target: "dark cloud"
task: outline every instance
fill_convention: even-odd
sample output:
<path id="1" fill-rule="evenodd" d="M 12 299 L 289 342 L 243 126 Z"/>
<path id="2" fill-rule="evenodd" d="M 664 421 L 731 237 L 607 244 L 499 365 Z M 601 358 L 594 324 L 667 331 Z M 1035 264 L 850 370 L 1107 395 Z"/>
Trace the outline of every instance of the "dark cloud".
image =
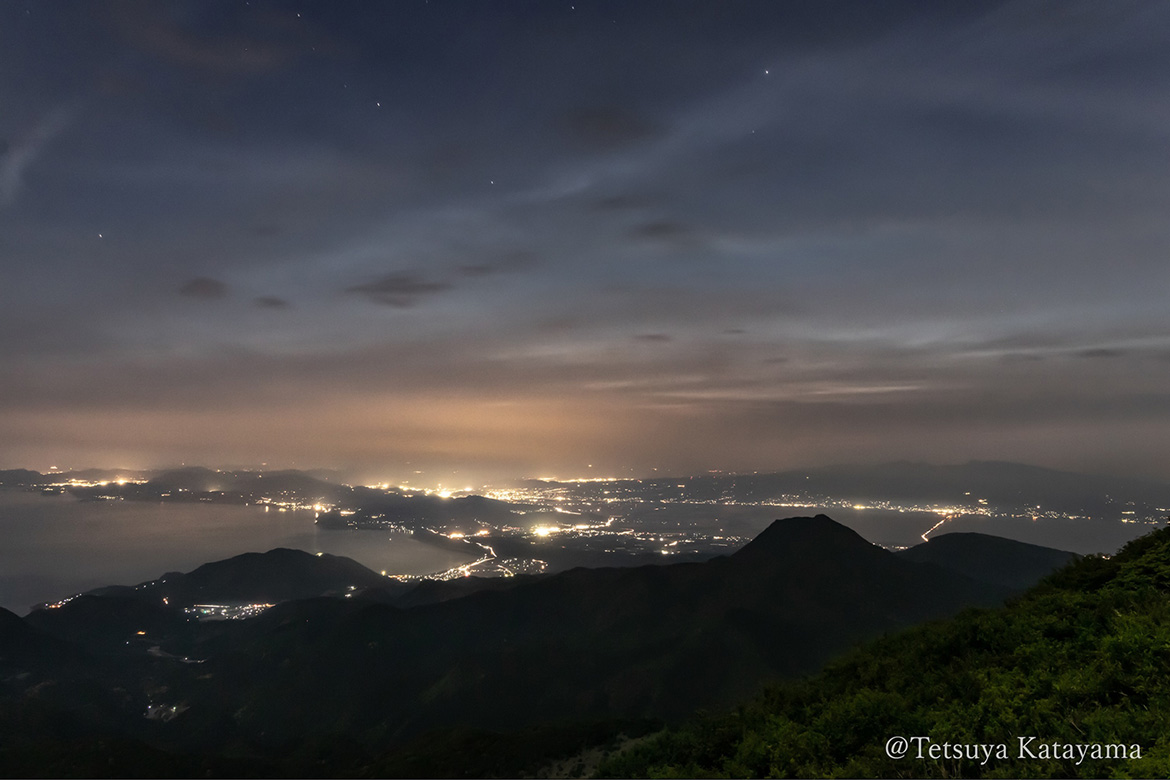
<path id="1" fill-rule="evenodd" d="M 742 335 L 747 333 L 746 329 L 740 328 L 729 328 L 722 331 L 727 335 Z"/>
<path id="2" fill-rule="evenodd" d="M 698 237 L 694 230 L 681 222 L 670 220 L 654 220 L 638 224 L 629 231 L 628 235 L 633 239 L 655 241 L 671 244 L 691 244 L 697 241 Z"/>
<path id="3" fill-rule="evenodd" d="M 375 281 L 347 288 L 345 292 L 363 295 L 373 302 L 397 308 L 411 308 L 423 300 L 452 288 L 452 283 L 439 280 L 431 280 L 412 272 L 394 272 Z"/>
<path id="4" fill-rule="evenodd" d="M 1122 357 L 1128 354 L 1126 350 L 1111 348 L 1089 348 L 1077 352 L 1075 357 L 1088 359 L 1115 358 Z"/>
<path id="5" fill-rule="evenodd" d="M 225 297 L 228 292 L 228 287 L 224 282 L 208 277 L 197 277 L 186 282 L 179 289 L 179 294 L 186 297 L 202 299 L 217 299 Z"/>
<path id="6" fill-rule="evenodd" d="M 610 151 L 624 148 L 660 136 L 663 128 L 654 121 L 633 109 L 615 105 L 607 105 L 582 108 L 571 111 L 562 116 L 558 122 L 558 127 L 574 145 L 592 151 Z"/>
<path id="7" fill-rule="evenodd" d="M 538 265 L 538 259 L 534 253 L 522 250 L 518 250 L 484 262 L 466 264 L 461 266 L 457 270 L 460 275 L 468 277 L 481 277 L 499 274 L 522 272 Z"/>
<path id="8" fill-rule="evenodd" d="M 490 263 L 475 263 L 459 266 L 458 271 L 461 275 L 469 277 L 479 277 L 488 276 L 499 273 L 499 269 Z"/>
<path id="9" fill-rule="evenodd" d="M 261 296 L 254 299 L 254 303 L 258 308 L 275 309 L 281 309 L 289 307 L 289 302 L 282 298 L 271 296 Z"/>
<path id="10" fill-rule="evenodd" d="M 668 334 L 662 333 L 645 333 L 636 335 L 632 338 L 637 341 L 655 343 L 663 343 L 673 341 L 673 337 Z"/>

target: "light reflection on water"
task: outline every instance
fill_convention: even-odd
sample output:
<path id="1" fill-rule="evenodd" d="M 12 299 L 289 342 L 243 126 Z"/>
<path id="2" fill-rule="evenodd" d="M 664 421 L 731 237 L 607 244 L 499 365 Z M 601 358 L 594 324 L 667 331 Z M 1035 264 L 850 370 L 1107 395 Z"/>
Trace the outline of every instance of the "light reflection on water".
<path id="1" fill-rule="evenodd" d="M 119 501 L 78 501 L 71 496 L 49 496 L 17 489 L 0 489 L 0 606 L 22 615 L 35 603 L 58 599 L 92 588 L 112 584 L 133 584 L 155 578 L 168 571 L 189 571 L 202 564 L 244 553 L 283 547 L 348 556 L 374 570 L 402 574 L 425 574 L 463 563 L 473 558 L 423 543 L 408 536 L 379 531 L 342 531 L 317 529 L 312 511 L 265 511 L 262 507 Z"/>

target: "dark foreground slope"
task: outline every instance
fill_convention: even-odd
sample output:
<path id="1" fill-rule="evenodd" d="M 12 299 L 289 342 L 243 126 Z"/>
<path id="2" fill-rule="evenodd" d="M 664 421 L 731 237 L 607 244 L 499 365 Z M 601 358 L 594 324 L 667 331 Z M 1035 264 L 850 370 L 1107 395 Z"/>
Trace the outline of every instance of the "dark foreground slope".
<path id="1" fill-rule="evenodd" d="M 979 533 L 948 533 L 933 537 L 928 541 L 897 553 L 902 559 L 923 563 L 931 563 L 975 579 L 998 584 L 1013 589 L 1024 590 L 1044 577 L 1079 557 L 1076 553 L 1069 552 Z"/>
<path id="2" fill-rule="evenodd" d="M 610 760 L 600 771 L 605 776 L 983 777 L 1165 777 L 1170 771 L 1170 540 L 1170 530 L 1160 530 L 1131 543 L 1114 558 L 1082 558 L 1000 610 L 971 610 L 952 620 L 925 625 L 865 646 L 806 682 L 779 686 L 730 715 L 694 720 Z M 887 741 L 896 736 L 930 738 L 937 755 L 924 742 L 921 758 L 914 742 L 905 758 L 888 757 Z M 962 757 L 959 746 L 991 745 L 990 759 Z"/>
<path id="3" fill-rule="evenodd" d="M 225 583 L 219 563 L 164 584 L 188 583 L 163 605 L 161 581 L 148 588 L 94 595 L 21 619 L 3 615 L 21 648 L 56 642 L 71 649 L 60 665 L 29 662 L 29 653 L 0 654 L 0 723 L 0 768 L 24 768 L 37 751 L 48 751 L 59 766 L 73 743 L 89 745 L 77 760 L 77 775 L 94 771 L 94 743 L 110 745 L 102 774 L 131 773 L 118 759 L 135 745 L 148 745 L 154 770 L 182 773 L 192 765 L 214 773 L 236 761 L 253 773 L 336 775 L 388 772 L 395 766 L 427 767 L 401 760 L 412 744 L 474 745 L 453 735 L 481 730 L 544 729 L 542 738 L 563 745 L 573 729 L 559 724 L 653 718 L 680 719 L 698 708 L 723 706 L 752 694 L 764 682 L 809 673 L 859 640 L 930 619 L 952 615 L 965 606 L 999 604 L 1007 590 L 930 565 L 902 560 L 823 516 L 778 521 L 734 556 L 695 563 L 622 569 L 576 570 L 408 609 L 396 607 L 386 593 L 287 601 L 250 620 L 199 623 L 188 620 L 174 604 L 207 596 L 201 583 Z M 72 742 L 19 724 L 14 713 L 37 707 L 69 725 Z M 458 766 L 429 764 L 439 774 L 460 774 Z M 318 559 L 330 571 L 349 570 Z M 3 745 L 22 745 L 18 755 Z"/>

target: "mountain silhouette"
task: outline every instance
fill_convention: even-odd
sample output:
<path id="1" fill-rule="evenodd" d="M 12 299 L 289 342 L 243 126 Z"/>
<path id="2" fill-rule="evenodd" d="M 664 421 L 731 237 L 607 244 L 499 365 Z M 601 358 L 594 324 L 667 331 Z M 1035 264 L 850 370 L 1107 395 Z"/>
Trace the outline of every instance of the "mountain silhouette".
<path id="1" fill-rule="evenodd" d="M 264 553 L 245 553 L 226 560 L 205 564 L 188 573 L 170 572 L 157 579 L 134 586 L 110 586 L 90 591 L 91 596 L 118 597 L 160 605 L 164 603 L 172 607 L 185 607 L 197 604 L 224 604 L 275 603 L 330 594 L 342 595 L 359 589 L 380 588 L 398 593 L 406 591 L 407 587 L 385 577 L 348 558 L 327 554 L 316 555 L 299 550 L 278 548 Z"/>
<path id="2" fill-rule="evenodd" d="M 780 684 L 724 713 L 700 714 L 678 727 L 667 729 L 599 766 L 594 777 L 1153 777 L 1167 776 L 1165 682 L 1167 667 L 1167 588 L 1170 583 L 1170 530 L 1160 529 L 1130 542 L 1113 556 L 1081 556 L 999 609 L 967 610 L 950 620 L 934 621 L 864 645 L 830 663 L 822 673 L 800 682 Z M 884 749 L 891 735 L 945 734 L 952 744 L 1013 745 L 1007 751 L 917 756 Z M 945 542 L 943 536 L 923 546 L 928 553 L 1007 550 L 1009 563 L 1014 551 L 995 540 L 961 538 Z M 1030 738 L 1017 736 L 1024 730 L 1051 745 L 1085 745 L 1071 761 L 1068 748 L 1039 754 L 1026 748 Z"/>
<path id="3" fill-rule="evenodd" d="M 927 542 L 897 553 L 904 560 L 934 564 L 977 580 L 1020 590 L 1028 588 L 1040 579 L 1081 556 L 1073 553 L 978 533 L 950 533 L 932 537 Z"/>
<path id="4" fill-rule="evenodd" d="M 437 729 L 526 729 L 546 724 L 614 719 L 674 719 L 743 699 L 768 681 L 806 675 L 858 641 L 973 606 L 998 604 L 1012 589 L 889 553 L 824 515 L 778 520 L 735 554 L 703 562 L 626 568 L 582 569 L 515 580 L 436 602 L 394 593 L 387 580 L 347 559 L 282 550 L 244 555 L 132 587 L 105 588 L 25 618 L 0 614 L 0 625 L 18 634 L 60 641 L 103 661 L 64 663 L 55 671 L 0 657 L 0 678 L 17 681 L 8 697 L 14 701 L 55 684 L 54 706 L 84 719 L 92 733 L 142 741 L 156 749 L 196 755 L 246 756 L 265 761 L 301 761 L 289 754 L 343 743 L 351 756 L 375 755 Z M 249 620 L 198 622 L 181 613 L 180 605 L 261 601 L 277 605 Z"/>
<path id="5" fill-rule="evenodd" d="M 610 717 L 678 717 L 697 708 L 727 703 L 756 689 L 762 681 L 807 673 L 858 639 L 952 613 L 965 606 L 996 604 L 1008 591 L 931 566 L 903 561 L 826 517 L 780 520 L 734 556 L 698 563 L 615 569 L 579 569 L 410 609 L 356 600 L 319 599 L 281 604 L 235 630 L 237 648 L 250 648 L 232 657 L 231 673 L 251 680 L 244 726 L 289 738 L 333 724 L 380 724 L 378 732 L 396 739 L 447 725 L 521 727 L 550 719 Z M 313 705 L 303 711 L 282 705 L 290 696 Z M 198 642 L 183 653 L 201 658 Z M 219 661 L 212 656 L 204 668 L 215 671 Z"/>

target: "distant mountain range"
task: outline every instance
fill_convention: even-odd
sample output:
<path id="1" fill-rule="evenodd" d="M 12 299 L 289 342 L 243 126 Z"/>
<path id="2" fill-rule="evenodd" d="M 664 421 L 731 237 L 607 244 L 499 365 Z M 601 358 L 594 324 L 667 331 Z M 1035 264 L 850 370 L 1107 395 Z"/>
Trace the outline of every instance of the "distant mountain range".
<path id="1" fill-rule="evenodd" d="M 421 492 L 353 486 L 324 480 L 316 475 L 324 473 L 293 470 L 265 471 L 227 471 L 196 467 L 185 468 L 144 472 L 90 469 L 83 471 L 46 474 L 24 469 L 0 470 L 0 485 L 32 488 L 76 482 L 81 483 L 63 488 L 82 498 L 112 497 L 133 500 L 184 502 L 200 501 L 231 504 L 258 503 L 282 503 L 310 507 L 318 503 L 349 506 L 355 512 L 344 517 L 337 512 L 322 512 L 322 527 L 345 529 L 378 520 L 404 527 L 422 528 L 464 523 L 490 522 L 503 524 L 514 518 L 512 505 L 480 496 L 446 498 Z"/>
<path id="2" fill-rule="evenodd" d="M 832 497 L 837 499 L 949 505 L 975 505 L 981 498 L 992 506 L 1042 508 L 1079 515 L 1116 516 L 1126 509 L 1170 515 L 1170 483 L 1119 477 L 1097 476 L 1000 461 L 973 461 L 957 465 L 937 465 L 907 462 L 866 465 L 827 466 L 772 473 L 714 474 L 618 481 L 643 497 L 668 500 L 761 502 L 793 496 Z M 590 484 L 558 483 L 586 491 Z"/>
<path id="3" fill-rule="evenodd" d="M 245 555 L 131 587 L 104 588 L 24 618 L 0 611 L 0 771 L 12 772 L 42 753 L 58 763 L 72 750 L 77 771 L 114 771 L 132 754 L 157 770 L 348 775 L 387 772 L 387 757 L 422 735 L 461 729 L 530 729 L 570 722 L 674 720 L 703 707 L 721 707 L 749 695 L 765 682 L 809 673 L 858 641 L 974 606 L 992 606 L 1067 560 L 1069 554 L 969 534 L 941 538 L 896 556 L 823 515 L 778 520 L 735 554 L 703 562 L 616 569 L 577 569 L 550 576 L 425 584 L 411 591 L 346 559 L 281 550 Z M 276 604 L 251 619 L 202 621 L 182 608 L 203 604 Z"/>
<path id="4" fill-rule="evenodd" d="M 32 487 L 73 482 L 82 483 L 107 483 L 100 488 L 86 487 L 74 488 L 82 495 L 95 492 L 105 495 L 121 495 L 128 498 L 145 498 L 156 499 L 165 494 L 172 498 L 181 498 L 180 493 L 199 495 L 215 494 L 221 497 L 250 497 L 264 495 L 277 496 L 287 494 L 326 500 L 347 495 L 353 490 L 349 486 L 321 479 L 312 472 L 293 470 L 261 471 L 226 471 L 197 467 L 184 467 L 177 469 L 143 471 L 111 469 L 90 469 L 45 474 L 25 469 L 0 470 L 0 485 Z M 119 486 L 118 481 L 127 481 Z"/>
<path id="5" fill-rule="evenodd" d="M 529 486 L 559 485 L 586 493 L 594 485 L 622 487 L 642 500 L 735 501 L 752 502 L 775 500 L 794 495 L 960 505 L 984 501 L 992 505 L 1049 509 L 1076 514 L 1113 516 L 1127 508 L 1170 515 L 1170 482 L 1081 474 L 1016 463 L 996 461 L 974 461 L 957 465 L 937 465 L 907 462 L 866 465 L 828 466 L 771 473 L 712 474 L 592 483 L 528 482 Z M 147 471 L 99 469 L 47 474 L 25 469 L 0 470 L 0 485 L 36 486 L 75 480 L 87 482 L 112 481 L 120 478 L 146 482 L 124 488 L 144 490 L 152 495 L 168 492 L 259 494 L 295 494 L 304 498 L 328 499 L 351 496 L 356 490 L 363 504 L 380 496 L 393 504 L 393 498 L 426 498 L 396 490 L 374 491 L 339 483 L 330 472 L 287 470 L 271 471 L 215 470 L 199 467 L 185 467 L 178 469 Z M 478 511 L 490 513 L 507 505 L 482 498 Z"/>
<path id="6" fill-rule="evenodd" d="M 915 542 L 940 517 L 950 530 L 977 531 L 1082 552 L 1112 552 L 1125 542 L 1170 518 L 1170 483 L 1086 475 L 1012 463 L 974 461 L 966 464 L 942 466 L 906 462 L 864 466 L 838 466 L 758 474 L 711 474 L 668 478 L 565 483 L 525 482 L 508 502 L 480 496 L 445 497 L 418 491 L 350 486 L 319 478 L 320 473 L 297 471 L 232 471 L 190 467 L 154 472 L 87 471 L 49 474 L 20 469 L 0 471 L 0 484 L 71 493 L 82 498 L 279 505 L 283 508 L 317 508 L 319 527 L 334 529 L 370 528 L 468 534 L 491 528 L 491 545 L 500 557 L 538 558 L 554 571 L 579 566 L 642 564 L 660 550 L 640 548 L 628 540 L 592 546 L 572 533 L 544 541 L 527 534 L 535 525 L 562 527 L 568 517 L 586 525 L 607 525 L 618 514 L 616 531 L 694 529 L 696 538 L 686 539 L 685 558 L 701 560 L 724 551 L 715 536 L 752 536 L 773 513 L 767 506 L 803 507 L 840 514 L 842 520 L 885 545 L 900 546 Z M 421 538 L 442 543 L 434 533 Z"/>

